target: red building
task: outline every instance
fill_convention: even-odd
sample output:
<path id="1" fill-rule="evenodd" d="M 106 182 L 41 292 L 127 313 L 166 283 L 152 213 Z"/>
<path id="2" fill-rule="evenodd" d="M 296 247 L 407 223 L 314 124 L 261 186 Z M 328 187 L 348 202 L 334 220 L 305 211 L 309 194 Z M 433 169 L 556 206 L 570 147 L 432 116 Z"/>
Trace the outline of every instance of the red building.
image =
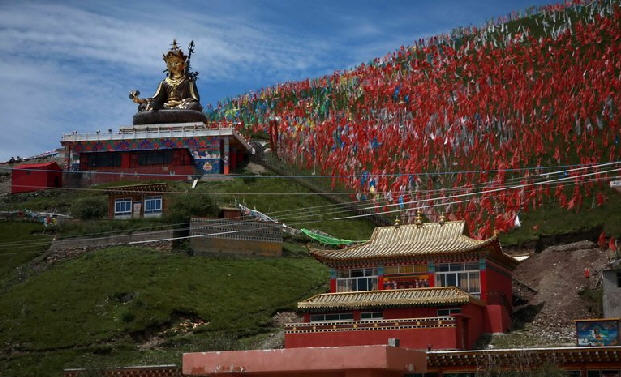
<path id="1" fill-rule="evenodd" d="M 486 240 L 476 240 L 464 235 L 464 221 L 433 223 L 423 223 L 419 220 L 417 224 L 376 228 L 370 240 L 362 244 L 337 250 L 314 250 L 310 253 L 318 260 L 331 268 L 330 293 L 320 294 L 298 303 L 298 309 L 304 313 L 304 322 L 286 326 L 285 347 L 355 346 L 360 345 L 386 344 L 389 338 L 399 339 L 401 346 L 414 349 L 470 349 L 483 333 L 507 332 L 511 324 L 512 272 L 518 262 L 503 252 L 496 236 Z"/>
<path id="2" fill-rule="evenodd" d="M 221 174 L 228 174 L 253 153 L 253 149 L 247 141 L 232 128 L 212 128 L 201 122 L 189 123 L 135 125 L 127 128 L 122 128 L 117 132 L 100 132 L 89 134 L 81 134 L 75 133 L 64 135 L 60 143 L 65 147 L 66 165 L 69 171 L 79 173 L 83 184 L 92 184 L 123 180 L 188 180 L 198 175 Z"/>
<path id="3" fill-rule="evenodd" d="M 56 162 L 49 162 L 47 163 L 23 164 L 12 168 L 11 181 L 11 193 L 31 192 L 49 188 L 62 187 L 62 170 Z"/>

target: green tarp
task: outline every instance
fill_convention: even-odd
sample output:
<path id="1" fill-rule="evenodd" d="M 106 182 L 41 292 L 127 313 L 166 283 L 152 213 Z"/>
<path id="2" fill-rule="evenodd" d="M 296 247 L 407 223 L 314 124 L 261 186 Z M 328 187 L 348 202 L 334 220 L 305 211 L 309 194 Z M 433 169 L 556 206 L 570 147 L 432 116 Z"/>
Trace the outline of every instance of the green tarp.
<path id="1" fill-rule="evenodd" d="M 304 228 L 300 231 L 312 239 L 326 245 L 349 245 L 355 243 L 366 242 L 364 241 L 359 241 L 339 239 L 331 236 L 317 233 Z"/>

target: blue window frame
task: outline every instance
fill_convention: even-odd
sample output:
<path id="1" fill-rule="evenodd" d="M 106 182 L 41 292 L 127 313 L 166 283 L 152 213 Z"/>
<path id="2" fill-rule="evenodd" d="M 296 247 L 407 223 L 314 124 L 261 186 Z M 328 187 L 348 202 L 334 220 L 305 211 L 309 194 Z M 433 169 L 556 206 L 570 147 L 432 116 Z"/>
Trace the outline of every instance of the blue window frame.
<path id="1" fill-rule="evenodd" d="M 162 211 L 162 197 L 147 197 L 146 199 L 145 197 L 144 208 L 144 212 L 145 214 L 156 213 L 161 213 Z"/>
<path id="2" fill-rule="evenodd" d="M 115 202 L 115 215 L 124 214 L 131 214 L 132 203 L 132 199 L 116 199 Z"/>

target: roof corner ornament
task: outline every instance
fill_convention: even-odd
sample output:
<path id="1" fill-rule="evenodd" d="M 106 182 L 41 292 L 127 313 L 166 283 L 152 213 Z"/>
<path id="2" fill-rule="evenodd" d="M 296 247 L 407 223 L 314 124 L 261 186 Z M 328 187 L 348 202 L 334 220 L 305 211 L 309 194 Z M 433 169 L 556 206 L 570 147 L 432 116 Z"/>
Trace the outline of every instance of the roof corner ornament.
<path id="1" fill-rule="evenodd" d="M 395 218 L 394 225 L 395 229 L 398 229 L 399 228 L 401 223 L 401 218 L 400 220 L 399 216 L 396 216 Z"/>
<path id="2" fill-rule="evenodd" d="M 439 219 L 438 223 L 439 221 L 440 226 L 444 225 L 446 221 L 445 215 L 443 214 L 441 214 L 439 218 Z"/>
<path id="3" fill-rule="evenodd" d="M 416 220 L 415 223 L 418 228 L 422 227 L 423 224 L 422 213 L 420 210 L 417 210 Z"/>

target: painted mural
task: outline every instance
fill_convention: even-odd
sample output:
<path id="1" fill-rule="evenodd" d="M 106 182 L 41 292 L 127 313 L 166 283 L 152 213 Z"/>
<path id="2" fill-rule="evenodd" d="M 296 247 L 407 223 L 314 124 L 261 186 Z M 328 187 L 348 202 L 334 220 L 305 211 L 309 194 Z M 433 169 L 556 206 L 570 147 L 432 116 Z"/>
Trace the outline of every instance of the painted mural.
<path id="1" fill-rule="evenodd" d="M 220 139 L 212 137 L 186 137 L 182 138 L 161 138 L 139 139 L 131 140 L 79 141 L 72 144 L 72 150 L 77 153 L 86 152 L 119 151 L 142 150 L 175 149 L 173 148 L 187 148 L 191 151 L 197 150 L 208 151 L 211 153 L 219 153 L 220 145 Z"/>
<path id="2" fill-rule="evenodd" d="M 616 346 L 620 345 L 619 323 L 620 323 L 619 319 L 607 320 L 604 319 L 600 320 L 576 321 L 576 326 L 577 346 Z"/>

